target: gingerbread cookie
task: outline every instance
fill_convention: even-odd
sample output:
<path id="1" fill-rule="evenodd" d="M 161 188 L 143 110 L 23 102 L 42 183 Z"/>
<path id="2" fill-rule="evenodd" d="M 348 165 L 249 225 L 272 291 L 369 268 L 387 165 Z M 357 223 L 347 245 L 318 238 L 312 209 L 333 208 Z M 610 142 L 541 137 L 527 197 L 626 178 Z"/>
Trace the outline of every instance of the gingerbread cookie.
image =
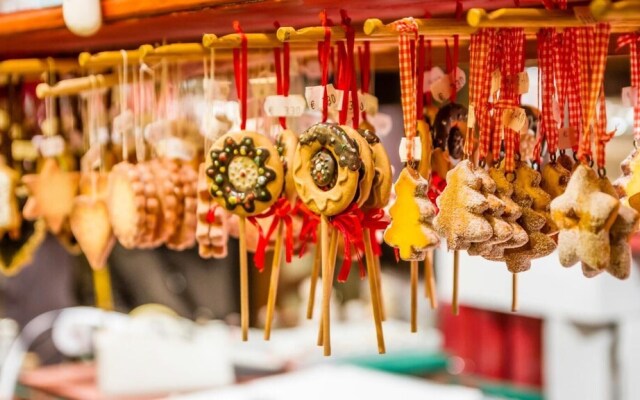
<path id="1" fill-rule="evenodd" d="M 262 213 L 268 209 L 278 198 L 282 190 L 284 178 L 283 168 L 276 149 L 271 143 L 268 138 L 255 132 L 243 131 L 226 134 L 217 140 L 211 147 L 209 152 L 210 158 L 206 172 L 211 181 L 210 192 L 216 202 L 235 214 L 242 216 L 248 216 Z"/>
<path id="2" fill-rule="evenodd" d="M 299 137 L 299 142 L 294 161 L 293 169 L 295 186 L 300 199 L 313 213 L 329 216 L 338 214 L 347 208 L 354 200 L 359 187 L 362 162 L 356 141 L 340 126 L 325 123 L 321 123 L 312 126 Z"/>
<path id="3" fill-rule="evenodd" d="M 453 103 L 449 103 L 439 109 L 434 121 L 434 134 L 433 147 L 442 149 L 447 151 L 452 158 L 458 160 L 464 156 L 464 136 L 463 132 L 466 132 L 466 125 L 468 117 L 468 112 L 467 108 L 459 104 Z"/>
<path id="4" fill-rule="evenodd" d="M 113 235 L 107 206 L 104 200 L 96 195 L 82 195 L 75 198 L 73 208 L 70 217 L 70 227 L 73 234 L 77 241 L 80 248 L 85 255 L 90 265 L 94 269 L 99 269 L 106 266 L 107 259 L 115 243 L 115 238 Z"/>
<path id="5" fill-rule="evenodd" d="M 574 265 L 577 261 L 581 261 L 597 270 L 605 269 L 609 263 L 610 257 L 610 252 L 609 230 L 617 217 L 620 203 L 616 197 L 601 191 L 599 180 L 595 172 L 587 166 L 580 164 L 575 170 L 569 182 L 565 193 L 552 201 L 551 206 L 552 217 L 560 229 L 558 241 L 558 247 L 561 264 L 566 267 Z"/>
<path id="6" fill-rule="evenodd" d="M 154 241 L 164 243 L 178 228 L 179 219 L 182 217 L 183 199 L 180 177 L 180 163 L 176 160 L 164 158 L 160 159 L 155 159 L 149 162 L 149 166 L 153 174 L 159 197 L 161 209 L 161 222 L 157 228 Z"/>
<path id="7" fill-rule="evenodd" d="M 293 162 L 298 142 L 298 137 L 292 130 L 283 130 L 278 135 L 276 142 L 276 147 L 282 163 L 285 175 L 284 182 L 284 194 L 292 205 L 293 203 L 294 205 L 297 194 L 293 176 Z"/>
<path id="8" fill-rule="evenodd" d="M 541 172 L 542 179 L 540 185 L 543 190 L 550 195 L 551 200 L 563 194 L 565 190 L 571 175 L 571 171 L 567 169 L 561 164 L 558 162 L 552 162 L 544 165 Z"/>
<path id="9" fill-rule="evenodd" d="M 365 138 L 371 149 L 373 155 L 374 169 L 374 175 L 370 194 L 362 208 L 368 209 L 383 208 L 388 204 L 391 195 L 392 181 L 392 171 L 390 161 L 386 151 L 380 140 L 373 131 L 367 130 L 359 130 L 360 134 Z"/>
<path id="10" fill-rule="evenodd" d="M 550 235 L 557 233 L 558 229 L 550 215 L 549 208 L 551 200 L 551 196 L 544 190 L 540 186 L 542 179 L 541 174 L 532 168 L 526 162 L 518 162 L 515 169 L 514 196 L 514 200 L 519 203 L 526 203 L 531 202 L 530 207 L 537 213 L 541 215 L 545 218 L 545 224 L 542 229 L 543 233 Z"/>
<path id="11" fill-rule="evenodd" d="M 417 170 L 424 179 L 430 180 L 431 176 L 433 143 L 431 132 L 428 124 L 423 120 L 418 120 L 416 128 L 421 142 L 421 157 Z"/>
<path id="12" fill-rule="evenodd" d="M 138 244 L 145 233 L 146 221 L 146 216 L 145 183 L 139 175 L 139 172 L 135 166 L 127 162 L 122 162 L 114 166 L 110 174 L 110 178 L 109 191 L 107 197 L 107 204 L 109 211 L 111 224 L 114 234 L 122 246 L 128 249 L 135 248 Z"/>
<path id="13" fill-rule="evenodd" d="M 439 246 L 439 238 L 432 225 L 436 212 L 435 208 L 426 195 L 428 187 L 428 181 L 424 180 L 417 172 L 408 168 L 404 168 L 394 186 L 396 197 L 395 203 L 390 208 L 391 223 L 384 232 L 384 239 L 387 244 L 398 249 L 400 258 L 407 261 L 424 260 L 426 250 Z"/>
<path id="14" fill-rule="evenodd" d="M 212 199 L 209 190 L 209 184 L 205 173 L 206 168 L 204 162 L 199 168 L 197 190 L 198 188 L 197 206 L 196 210 L 197 214 L 196 237 L 199 247 L 199 255 L 203 258 L 225 258 L 227 254 L 228 230 L 228 220 L 227 215 L 223 207 L 218 206 Z"/>
<path id="15" fill-rule="evenodd" d="M 167 247 L 174 250 L 183 250 L 194 246 L 196 239 L 197 215 L 197 186 L 198 178 L 196 173 L 192 166 L 187 163 L 183 163 L 180 168 L 179 172 L 180 180 L 180 185 L 182 192 L 182 211 L 181 220 L 178 221 L 178 227 L 174 233 L 167 240 Z"/>
<path id="16" fill-rule="evenodd" d="M 434 226 L 439 235 L 447 239 L 447 245 L 450 250 L 466 250 L 472 242 L 483 242 L 489 240 L 493 234 L 493 229 L 482 213 L 489 209 L 490 205 L 485 195 L 481 193 L 482 181 L 474 172 L 475 168 L 470 160 L 463 160 L 447 173 L 447 186 L 437 200 L 437 204 L 440 211 L 434 220 Z"/>

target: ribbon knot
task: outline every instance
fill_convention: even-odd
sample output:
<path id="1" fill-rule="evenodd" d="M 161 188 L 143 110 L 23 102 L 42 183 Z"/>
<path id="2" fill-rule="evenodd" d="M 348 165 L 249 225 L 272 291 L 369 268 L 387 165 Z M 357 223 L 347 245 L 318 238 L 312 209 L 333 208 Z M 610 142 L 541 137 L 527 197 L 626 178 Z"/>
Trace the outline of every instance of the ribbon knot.
<path id="1" fill-rule="evenodd" d="M 343 260 L 338 277 L 338 282 L 345 282 L 349 275 L 352 262 L 352 256 L 351 247 L 353 246 L 356 252 L 356 256 L 359 266 L 361 278 L 365 276 L 365 268 L 362 262 L 362 254 L 364 254 L 363 229 L 362 222 L 364 218 L 364 214 L 355 202 L 344 212 L 329 218 L 329 222 L 332 227 L 342 234 L 344 242 Z"/>
<path id="2" fill-rule="evenodd" d="M 266 253 L 266 249 L 272 236 L 279 224 L 283 223 L 285 228 L 285 258 L 286 262 L 291 262 L 293 251 L 293 237 L 292 212 L 294 208 L 286 197 L 280 197 L 266 212 L 256 216 L 248 217 L 248 219 L 258 230 L 259 234 L 257 248 L 254 257 L 254 261 L 256 268 L 261 272 L 264 268 L 264 262 Z M 273 217 L 266 234 L 256 219 L 268 218 Z"/>

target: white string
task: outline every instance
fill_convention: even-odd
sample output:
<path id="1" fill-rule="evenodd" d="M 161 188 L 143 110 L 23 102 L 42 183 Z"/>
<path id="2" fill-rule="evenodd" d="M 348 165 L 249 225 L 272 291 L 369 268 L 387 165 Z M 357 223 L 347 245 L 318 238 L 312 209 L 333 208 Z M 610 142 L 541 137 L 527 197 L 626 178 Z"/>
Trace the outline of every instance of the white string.
<path id="1" fill-rule="evenodd" d="M 126 86 L 128 82 L 127 69 L 128 71 L 128 56 L 126 50 L 121 50 L 122 59 L 123 59 L 122 73 L 120 85 L 120 95 L 121 115 L 124 116 L 127 109 L 127 105 Z M 125 130 L 121 132 L 122 136 L 121 141 L 122 141 L 123 161 L 126 161 L 128 158 L 128 146 L 126 134 Z"/>

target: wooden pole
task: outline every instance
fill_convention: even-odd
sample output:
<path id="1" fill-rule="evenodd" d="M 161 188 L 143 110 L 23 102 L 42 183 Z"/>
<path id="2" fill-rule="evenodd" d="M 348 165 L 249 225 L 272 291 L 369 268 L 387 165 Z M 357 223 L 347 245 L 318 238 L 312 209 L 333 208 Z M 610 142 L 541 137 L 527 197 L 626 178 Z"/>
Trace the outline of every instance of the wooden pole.
<path id="1" fill-rule="evenodd" d="M 307 307 L 307 313 L 306 315 L 307 319 L 312 319 L 315 305 L 315 301 L 317 281 L 319 276 L 322 256 L 321 247 L 321 234 L 317 234 L 318 239 L 315 247 L 315 251 L 313 265 L 311 273 L 310 282 L 309 297 Z"/>
<path id="2" fill-rule="evenodd" d="M 518 274 L 516 273 L 512 273 L 512 302 L 511 311 L 513 312 L 517 312 L 518 308 Z"/>
<path id="3" fill-rule="evenodd" d="M 380 257 L 375 257 L 374 260 L 375 265 L 376 281 L 377 289 L 379 300 L 380 312 L 381 320 L 386 322 L 386 310 L 381 279 L 382 274 L 381 269 Z"/>
<path id="4" fill-rule="evenodd" d="M 417 296 L 418 288 L 418 261 L 411 261 L 410 264 L 411 283 L 410 281 L 411 289 L 411 317 L 410 315 L 411 323 L 411 332 L 413 333 L 417 332 L 417 302 L 418 294 Z"/>
<path id="5" fill-rule="evenodd" d="M 277 296 L 280 268 L 283 244 L 284 230 L 283 232 L 284 224 L 280 221 L 278 228 L 275 244 L 272 262 L 269 290 L 267 304 L 267 311 L 265 324 L 264 339 L 266 340 L 270 340 L 270 336 L 275 308 Z"/>
<path id="6" fill-rule="evenodd" d="M 454 250 L 453 273 L 453 278 L 452 311 L 454 315 L 459 315 L 458 294 L 458 286 L 459 264 L 459 252 Z"/>
<path id="7" fill-rule="evenodd" d="M 247 253 L 246 230 L 246 221 L 245 217 L 239 217 L 239 232 L 240 278 L 240 294 L 241 318 L 242 340 L 247 342 L 248 338 L 249 318 L 249 295 L 248 268 Z"/>
<path id="8" fill-rule="evenodd" d="M 375 325 L 378 348 L 379 354 L 383 354 L 386 352 L 382 327 L 382 321 L 380 313 L 381 309 L 379 293 L 379 287 L 376 280 L 378 279 L 376 270 L 377 268 L 375 261 L 375 255 L 373 251 L 369 229 L 365 229 L 364 234 L 365 254 L 371 300 Z"/>
<path id="9" fill-rule="evenodd" d="M 95 303 L 97 307 L 103 310 L 110 311 L 114 309 L 112 294 L 111 280 L 108 266 L 96 270 L 92 270 L 93 279 L 95 296 Z"/>
<path id="10" fill-rule="evenodd" d="M 322 341 L 324 349 L 324 355 L 327 356 L 331 354 L 330 333 L 330 306 L 333 278 L 331 271 L 329 256 L 329 222 L 327 217 L 323 215 L 321 218 L 321 242 L 322 258 L 321 262 L 322 268 L 322 281 L 323 287 L 322 310 Z"/>
<path id="11" fill-rule="evenodd" d="M 430 305 L 432 309 L 437 309 L 437 295 L 435 286 L 435 282 L 433 270 L 433 257 L 434 253 L 433 250 L 429 250 L 426 255 L 424 263 L 425 275 L 425 290 L 426 296 L 430 301 Z"/>
<path id="12" fill-rule="evenodd" d="M 333 287 L 333 280 L 335 265 L 337 257 L 337 251 L 339 235 L 337 230 L 330 228 L 330 238 L 328 254 L 329 254 L 330 276 L 330 295 Z M 321 310 L 321 315 L 319 327 L 318 338 L 317 346 L 324 346 L 324 341 L 323 331 L 324 323 L 323 310 Z M 323 272 L 323 282 L 324 284 L 325 276 Z"/>

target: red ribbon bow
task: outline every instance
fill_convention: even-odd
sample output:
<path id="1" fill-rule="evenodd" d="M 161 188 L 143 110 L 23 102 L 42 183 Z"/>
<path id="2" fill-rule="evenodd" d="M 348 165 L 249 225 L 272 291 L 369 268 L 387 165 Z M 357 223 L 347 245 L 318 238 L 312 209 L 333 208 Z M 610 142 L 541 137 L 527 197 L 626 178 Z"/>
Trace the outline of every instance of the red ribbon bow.
<path id="1" fill-rule="evenodd" d="M 343 260 L 338 277 L 338 282 L 345 282 L 349 275 L 352 262 L 351 246 L 353 245 L 356 251 L 356 256 L 359 265 L 361 278 L 365 276 L 365 269 L 362 260 L 362 254 L 364 254 L 363 229 L 362 222 L 364 219 L 364 214 L 354 202 L 345 212 L 329 218 L 329 222 L 331 226 L 342 234 L 344 242 Z"/>
<path id="2" fill-rule="evenodd" d="M 371 209 L 364 213 L 364 217 L 362 223 L 362 227 L 369 230 L 370 239 L 374 255 L 378 256 L 378 257 L 382 255 L 382 250 L 380 245 L 377 240 L 376 235 L 377 231 L 386 229 L 390 222 L 386 217 L 385 209 L 375 208 L 376 209 Z"/>
<path id="3" fill-rule="evenodd" d="M 271 237 L 280 223 L 285 223 L 285 258 L 286 262 L 291 262 L 293 251 L 293 239 L 292 212 L 294 209 L 286 197 L 280 197 L 268 211 L 256 216 L 248 217 L 249 222 L 258 228 L 259 237 L 256 251 L 254 255 L 254 263 L 259 271 L 263 271 L 266 249 Z M 260 225 L 257 221 L 258 218 L 267 218 L 273 216 L 272 221 L 265 235 Z"/>

